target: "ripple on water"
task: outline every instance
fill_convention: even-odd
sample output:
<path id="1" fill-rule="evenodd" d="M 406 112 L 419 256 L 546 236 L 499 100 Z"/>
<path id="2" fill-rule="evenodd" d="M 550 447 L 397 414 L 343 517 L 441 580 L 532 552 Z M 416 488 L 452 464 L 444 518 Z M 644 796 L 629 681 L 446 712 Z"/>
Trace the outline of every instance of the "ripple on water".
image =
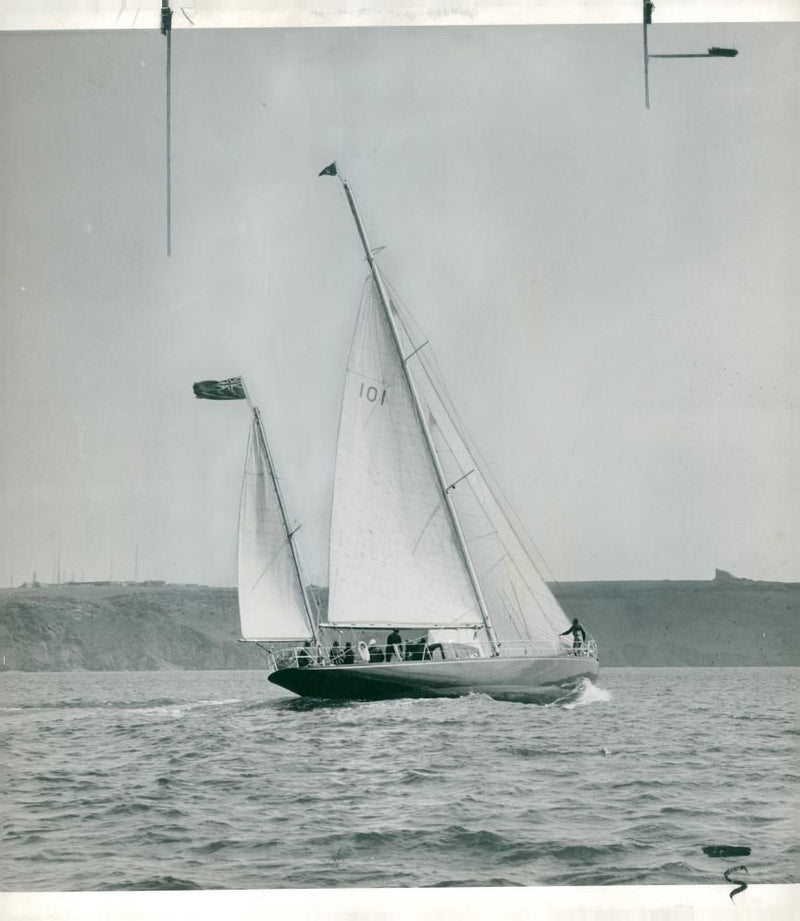
<path id="1" fill-rule="evenodd" d="M 99 890 L 120 890 L 124 891 L 139 890 L 198 890 L 206 887 L 191 880 L 165 875 L 161 875 L 131 880 L 124 879 L 120 881 L 99 886 Z"/>
<path id="2" fill-rule="evenodd" d="M 607 695 L 568 709 L 503 703 L 484 698 L 366 703 L 305 701 L 287 697 L 254 673 L 176 673 L 70 676 L 67 694 L 63 677 L 0 674 L 10 707 L 20 702 L 14 681 L 43 705 L 60 693 L 60 704 L 0 712 L 9 739 L 7 824 L 0 864 L 4 886 L 13 890 L 239 888 L 342 886 L 584 885 L 719 882 L 719 868 L 697 851 L 711 833 L 716 841 L 748 841 L 761 882 L 798 882 L 796 832 L 785 804 L 797 801 L 800 778 L 792 759 L 798 734 L 794 684 L 768 670 L 735 670 L 731 684 L 725 670 L 684 670 L 679 681 L 667 670 L 609 670 Z M 759 699 L 783 713 L 781 720 L 759 715 Z"/>

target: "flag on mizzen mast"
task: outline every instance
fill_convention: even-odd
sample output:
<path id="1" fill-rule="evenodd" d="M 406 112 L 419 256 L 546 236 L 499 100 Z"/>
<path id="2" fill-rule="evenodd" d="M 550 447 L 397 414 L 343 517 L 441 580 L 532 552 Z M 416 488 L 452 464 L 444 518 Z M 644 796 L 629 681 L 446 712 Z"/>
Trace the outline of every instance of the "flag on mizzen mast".
<path id="1" fill-rule="evenodd" d="M 195 397 L 201 399 L 224 400 L 236 400 L 247 399 L 241 376 L 220 381 L 209 380 L 193 383 L 193 390 Z"/>

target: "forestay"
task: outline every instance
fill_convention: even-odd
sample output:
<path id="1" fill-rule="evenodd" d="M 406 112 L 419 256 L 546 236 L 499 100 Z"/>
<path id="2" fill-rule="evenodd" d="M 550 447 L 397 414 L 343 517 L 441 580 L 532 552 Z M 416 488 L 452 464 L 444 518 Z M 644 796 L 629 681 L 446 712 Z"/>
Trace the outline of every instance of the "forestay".
<path id="1" fill-rule="evenodd" d="M 362 301 L 347 368 L 337 448 L 332 511 L 329 566 L 330 584 L 328 622 L 339 624 L 390 624 L 397 627 L 482 624 L 482 618 L 401 363 L 373 282 Z"/>
<path id="2" fill-rule="evenodd" d="M 569 621 L 535 566 L 527 549 L 521 526 L 515 524 L 478 466 L 432 362 L 425 350 L 416 348 L 407 323 L 401 318 L 400 328 L 407 354 L 415 353 L 410 368 L 421 400 L 428 414 L 428 422 L 433 441 L 497 637 L 501 643 L 532 643 L 538 650 L 563 651 L 563 643 L 557 635 L 569 628 Z"/>
<path id="3" fill-rule="evenodd" d="M 311 635 L 306 614 L 306 607 L 279 502 L 257 417 L 254 413 L 248 446 L 240 506 L 238 546 L 238 593 L 242 637 L 247 640 L 280 641 L 309 639 Z"/>

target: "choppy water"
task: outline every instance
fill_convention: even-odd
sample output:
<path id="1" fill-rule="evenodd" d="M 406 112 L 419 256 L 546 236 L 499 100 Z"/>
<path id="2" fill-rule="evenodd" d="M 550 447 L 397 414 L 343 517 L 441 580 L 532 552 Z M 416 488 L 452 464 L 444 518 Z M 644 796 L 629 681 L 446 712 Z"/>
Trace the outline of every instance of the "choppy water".
<path id="1" fill-rule="evenodd" d="M 722 872 L 733 863 L 746 863 L 749 883 L 798 882 L 800 669 L 694 669 L 610 669 L 572 701 L 551 706 L 502 703 L 480 696 L 460 699 L 331 704 L 302 701 L 268 684 L 262 672 L 0 674 L 0 717 L 8 759 L 0 885 L 5 890 L 442 886 L 723 883 Z M 707 858 L 701 847 L 711 844 L 749 845 L 751 857 L 729 861 Z"/>

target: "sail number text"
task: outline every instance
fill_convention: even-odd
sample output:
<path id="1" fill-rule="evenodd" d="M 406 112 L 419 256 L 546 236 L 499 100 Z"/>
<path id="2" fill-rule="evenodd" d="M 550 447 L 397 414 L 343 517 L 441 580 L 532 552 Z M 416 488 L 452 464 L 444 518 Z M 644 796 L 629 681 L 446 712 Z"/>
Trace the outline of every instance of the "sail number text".
<path id="1" fill-rule="evenodd" d="M 379 403 L 379 405 L 383 405 L 386 399 L 386 389 L 380 390 L 373 385 L 366 386 L 362 381 L 359 392 L 359 398 L 363 398 L 372 403 Z"/>

